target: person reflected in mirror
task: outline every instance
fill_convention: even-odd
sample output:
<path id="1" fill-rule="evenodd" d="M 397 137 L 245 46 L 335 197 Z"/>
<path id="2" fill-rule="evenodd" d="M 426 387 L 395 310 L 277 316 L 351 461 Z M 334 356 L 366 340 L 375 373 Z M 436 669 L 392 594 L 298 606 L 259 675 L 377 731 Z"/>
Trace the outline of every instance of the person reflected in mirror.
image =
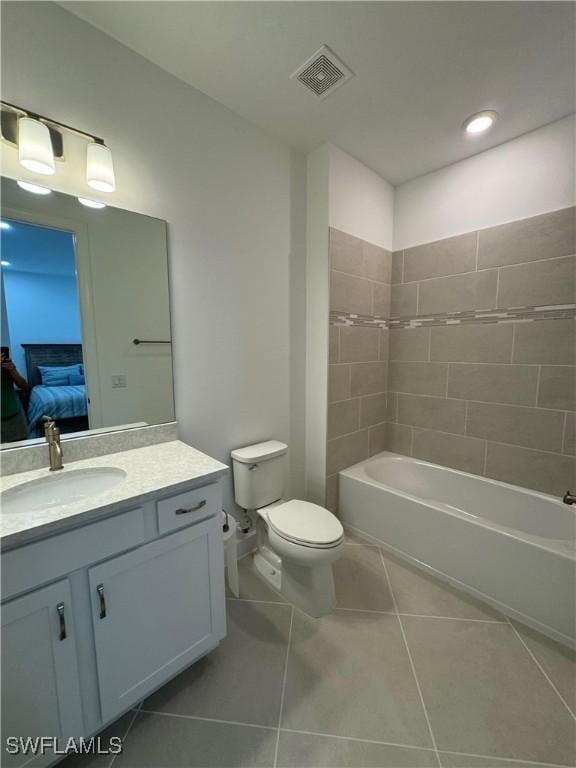
<path id="1" fill-rule="evenodd" d="M 29 388 L 27 380 L 20 374 L 10 357 L 9 348 L 2 346 L 1 351 L 1 390 L 0 394 L 1 418 L 1 443 L 14 442 L 27 439 L 28 433 L 27 422 L 21 400 L 17 391 L 26 392 Z"/>

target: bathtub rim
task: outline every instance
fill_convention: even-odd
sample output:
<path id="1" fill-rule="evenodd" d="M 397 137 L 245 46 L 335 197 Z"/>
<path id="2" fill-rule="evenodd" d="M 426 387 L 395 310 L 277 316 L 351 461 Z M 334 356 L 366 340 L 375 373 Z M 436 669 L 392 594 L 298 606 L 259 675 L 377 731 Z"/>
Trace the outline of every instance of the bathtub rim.
<path id="1" fill-rule="evenodd" d="M 423 504 L 441 512 L 465 521 L 473 525 L 494 530 L 503 535 L 526 543 L 576 562 L 576 540 L 567 540 L 549 539 L 525 532 L 518 529 L 503 525 L 488 519 L 478 517 L 450 505 L 403 491 L 369 477 L 365 470 L 366 466 L 381 458 L 391 458 L 398 459 L 418 465 L 430 466 L 452 474 L 483 481 L 490 485 L 508 489 L 523 495 L 529 495 L 559 505 L 563 503 L 559 497 L 479 475 L 448 467 L 424 460 L 388 451 L 383 451 L 338 472 L 338 477 L 343 476 L 361 482 L 416 503 Z"/>

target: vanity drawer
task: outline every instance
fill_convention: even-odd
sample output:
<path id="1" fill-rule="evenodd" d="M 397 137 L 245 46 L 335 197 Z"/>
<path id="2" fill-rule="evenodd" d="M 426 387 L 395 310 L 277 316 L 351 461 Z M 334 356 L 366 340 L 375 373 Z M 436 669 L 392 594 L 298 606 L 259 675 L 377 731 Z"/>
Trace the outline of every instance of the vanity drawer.
<path id="1" fill-rule="evenodd" d="M 220 513 L 221 509 L 221 491 L 218 484 L 213 483 L 161 500 L 157 502 L 158 528 L 160 535 L 192 524 Z"/>

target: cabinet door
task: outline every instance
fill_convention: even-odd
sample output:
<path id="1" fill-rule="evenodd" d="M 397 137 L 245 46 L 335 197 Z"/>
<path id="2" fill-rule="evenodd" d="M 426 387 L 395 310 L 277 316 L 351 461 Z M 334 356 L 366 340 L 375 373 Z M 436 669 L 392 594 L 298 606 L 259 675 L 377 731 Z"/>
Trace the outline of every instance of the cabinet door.
<path id="1" fill-rule="evenodd" d="M 89 570 L 102 717 L 106 721 L 125 710 L 217 644 L 225 634 L 225 614 L 223 548 L 219 519 L 213 518 L 110 560 Z"/>
<path id="2" fill-rule="evenodd" d="M 49 764 L 54 756 L 10 755 L 5 750 L 7 737 L 56 737 L 64 741 L 57 745 L 62 748 L 69 737 L 83 735 L 77 658 L 72 615 L 70 587 L 67 580 L 55 584 L 6 603 L 2 607 L 2 759 L 2 765 L 10 768 L 27 764 L 34 767 Z"/>

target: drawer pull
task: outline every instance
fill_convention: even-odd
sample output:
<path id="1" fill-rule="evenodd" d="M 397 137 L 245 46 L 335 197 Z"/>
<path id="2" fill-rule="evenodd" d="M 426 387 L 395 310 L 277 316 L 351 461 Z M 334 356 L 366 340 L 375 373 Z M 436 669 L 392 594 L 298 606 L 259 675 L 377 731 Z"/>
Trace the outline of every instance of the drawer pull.
<path id="1" fill-rule="evenodd" d="M 199 510 L 207 504 L 206 500 L 202 500 L 196 505 L 188 509 L 182 508 L 177 509 L 175 512 L 176 515 L 181 515 L 191 513 Z"/>
<path id="2" fill-rule="evenodd" d="M 99 602 L 100 608 L 99 617 L 101 620 L 105 618 L 107 614 L 106 607 L 106 603 L 104 593 L 104 588 L 103 584 L 99 584 L 96 589 L 97 589 L 97 593 L 99 598 Z"/>
<path id="3" fill-rule="evenodd" d="M 67 635 L 65 615 L 65 608 L 64 603 L 60 602 L 56 607 L 57 612 L 59 621 L 59 640 L 62 641 L 66 639 Z"/>

